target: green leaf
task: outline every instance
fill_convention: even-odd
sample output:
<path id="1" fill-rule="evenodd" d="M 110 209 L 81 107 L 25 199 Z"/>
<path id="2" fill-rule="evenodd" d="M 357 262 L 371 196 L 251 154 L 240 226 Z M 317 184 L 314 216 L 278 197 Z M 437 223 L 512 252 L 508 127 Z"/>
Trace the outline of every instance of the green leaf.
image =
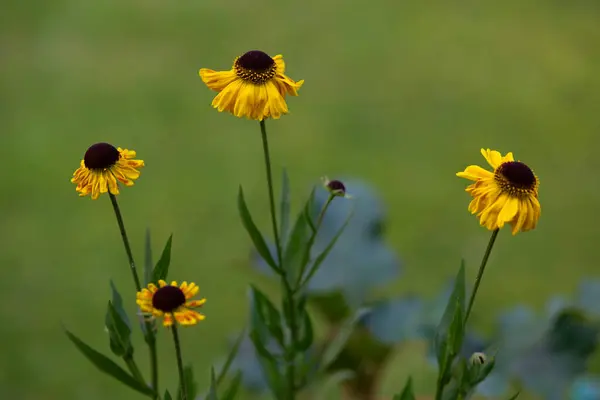
<path id="1" fill-rule="evenodd" d="M 172 242 L 173 234 L 171 234 L 168 239 L 159 260 L 154 268 L 152 282 L 157 284 L 159 280 L 166 280 L 171 260 L 171 254 Z"/>
<path id="2" fill-rule="evenodd" d="M 65 329 L 65 332 L 68 337 L 75 345 L 80 352 L 101 371 L 111 376 L 127 386 L 141 393 L 153 397 L 154 392 L 151 388 L 142 384 L 130 375 L 114 362 L 85 343 L 69 331 Z"/>
<path id="3" fill-rule="evenodd" d="M 144 261 L 144 286 L 146 286 L 152 281 L 153 269 L 152 253 L 151 244 L 151 235 L 150 230 L 148 227 L 146 230 L 145 238 Z"/>
<path id="4" fill-rule="evenodd" d="M 314 333 L 312 323 L 309 314 L 305 308 L 302 313 L 302 318 L 301 323 L 299 329 L 299 339 L 297 345 L 297 351 L 300 353 L 304 352 L 309 349 L 313 342 L 314 338 Z"/>
<path id="5" fill-rule="evenodd" d="M 258 354 L 258 360 L 267 379 L 267 383 L 275 398 L 282 398 L 281 394 L 283 393 L 283 384 L 282 380 L 283 374 L 280 372 L 276 358 L 267 350 L 258 332 L 253 329 L 250 333 L 250 337 Z"/>
<path id="6" fill-rule="evenodd" d="M 393 398 L 393 400 L 415 400 L 415 396 L 413 390 L 413 388 L 412 377 L 409 377 L 406 382 L 403 390 L 400 394 L 396 394 Z"/>
<path id="7" fill-rule="evenodd" d="M 187 399 L 195 399 L 197 391 L 197 388 L 193 373 L 193 369 L 191 365 L 187 365 L 189 366 L 184 367 L 184 374 L 185 386 L 187 393 Z M 181 390 L 181 382 L 178 388 L 178 393 L 177 398 L 181 399 L 183 398 Z"/>
<path id="8" fill-rule="evenodd" d="M 105 318 L 105 325 L 109 333 L 111 351 L 118 356 L 130 355 L 133 354 L 133 348 L 131 344 L 131 329 L 129 320 L 122 304 L 122 298 L 112 280 L 110 280 L 111 293 L 112 301 L 109 301 Z"/>
<path id="9" fill-rule="evenodd" d="M 211 382 L 208 394 L 205 398 L 205 400 L 218 400 L 217 393 L 217 383 L 215 377 L 214 369 L 215 368 L 211 367 Z M 194 397 L 190 396 L 189 399 L 194 399 Z"/>
<path id="10" fill-rule="evenodd" d="M 434 342 L 439 368 L 440 378 L 443 382 L 447 382 L 449 378 L 449 368 L 460 349 L 464 335 L 465 292 L 465 267 L 463 261 L 455 280 L 453 290 L 441 320 L 434 337 Z"/>
<path id="11" fill-rule="evenodd" d="M 248 233 L 255 247 L 258 252 L 272 269 L 277 273 L 279 273 L 280 269 L 278 265 L 273 258 L 269 249 L 262 235 L 256 226 L 252 218 L 245 201 L 242 188 L 240 185 L 238 197 L 238 208 L 244 227 Z"/>
<path id="12" fill-rule="evenodd" d="M 240 387 L 242 378 L 242 373 L 239 369 L 234 376 L 234 377 L 230 383 L 229 386 L 225 392 L 222 396 L 222 400 L 234 400 Z"/>
<path id="13" fill-rule="evenodd" d="M 291 212 L 291 205 L 290 184 L 288 175 L 286 170 L 284 167 L 282 174 L 282 183 L 280 203 L 280 225 L 279 229 L 280 235 L 281 245 L 285 247 L 286 246 Z"/>
<path id="14" fill-rule="evenodd" d="M 519 391 L 516 393 L 507 400 L 515 400 L 519 397 L 520 393 L 520 391 Z"/>
<path id="15" fill-rule="evenodd" d="M 164 396 L 163 400 L 172 400 L 172 396 L 168 390 L 166 390 Z"/>
<path id="16" fill-rule="evenodd" d="M 240 346 L 243 340 L 246 335 L 246 328 L 244 328 L 241 333 L 238 337 L 227 357 L 227 358 L 217 377 L 217 384 L 220 385 L 227 374 L 231 365 L 233 362 L 238 352 Z"/>
<path id="17" fill-rule="evenodd" d="M 342 323 L 336 335 L 324 351 L 321 364 L 321 368 L 324 370 L 335 360 L 346 344 L 354 329 L 358 321 L 370 311 L 364 308 L 359 308 L 356 312 Z"/>
<path id="18" fill-rule="evenodd" d="M 253 301 L 253 307 L 263 326 L 265 326 L 272 335 L 283 348 L 284 345 L 284 336 L 281 318 L 281 316 L 279 312 L 267 297 L 258 289 L 251 284 L 251 294 Z"/>
<path id="19" fill-rule="evenodd" d="M 310 234 L 308 221 L 304 212 L 298 214 L 290 235 L 288 242 L 283 253 L 283 264 L 284 270 L 291 283 L 295 284 L 301 271 L 303 271 L 308 261 L 308 257 L 310 250 L 309 236 Z M 307 203 L 311 201 L 310 198 Z"/>
<path id="20" fill-rule="evenodd" d="M 306 203 L 303 211 L 306 221 L 311 229 L 312 233 L 316 231 L 316 228 L 314 224 L 312 215 L 313 215 L 314 206 L 315 188 L 313 187 Z"/>
<path id="21" fill-rule="evenodd" d="M 351 219 L 353 215 L 353 211 L 349 213 L 349 214 L 344 223 L 338 231 L 324 250 L 316 257 L 315 261 L 310 270 L 307 276 L 304 280 L 302 284 L 303 285 L 307 284 L 315 273 L 317 272 L 319 268 L 335 245 L 341 235 L 344 231 Z"/>
<path id="22" fill-rule="evenodd" d="M 133 352 L 133 348 L 130 341 L 131 331 L 128 325 L 123 321 L 121 316 L 111 301 L 109 301 L 107 311 L 105 318 L 105 324 L 109 333 L 111 350 L 115 355 L 120 356 L 131 355 Z"/>

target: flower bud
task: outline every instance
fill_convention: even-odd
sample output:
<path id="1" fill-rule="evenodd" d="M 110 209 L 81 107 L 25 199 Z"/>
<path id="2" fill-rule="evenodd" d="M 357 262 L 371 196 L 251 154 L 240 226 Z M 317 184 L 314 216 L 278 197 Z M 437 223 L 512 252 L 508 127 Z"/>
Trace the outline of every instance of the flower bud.
<path id="1" fill-rule="evenodd" d="M 323 185 L 330 194 L 334 196 L 350 198 L 351 196 L 347 194 L 345 186 L 341 181 L 337 180 L 330 180 L 326 177 L 322 177 Z"/>
<path id="2" fill-rule="evenodd" d="M 471 355 L 471 356 L 469 361 L 471 365 L 482 365 L 486 363 L 487 361 L 487 357 L 484 353 L 480 352 L 476 352 Z"/>

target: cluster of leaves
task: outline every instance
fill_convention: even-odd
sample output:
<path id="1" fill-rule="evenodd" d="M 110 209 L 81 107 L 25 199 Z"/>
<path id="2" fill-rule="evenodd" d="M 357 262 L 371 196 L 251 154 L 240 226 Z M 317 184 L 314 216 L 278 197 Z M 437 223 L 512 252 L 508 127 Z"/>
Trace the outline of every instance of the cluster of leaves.
<path id="1" fill-rule="evenodd" d="M 446 391 L 456 392 L 458 379 L 463 383 L 462 392 L 492 396 L 506 395 L 514 383 L 547 399 L 564 398 L 564 393 L 574 382 L 573 391 L 587 393 L 596 390 L 590 377 L 575 381 L 585 369 L 585 363 L 596 346 L 596 323 L 581 318 L 581 312 L 595 318 L 600 312 L 600 284 L 588 282 L 582 285 L 577 302 L 570 303 L 560 299 L 552 299 L 553 312 L 542 318 L 526 307 L 518 307 L 500 316 L 498 325 L 493 335 L 484 336 L 455 322 L 453 329 L 460 329 L 451 340 L 445 339 L 443 332 L 449 333 L 452 320 L 449 316 L 464 311 L 464 306 L 449 308 L 456 300 L 457 280 L 452 280 L 435 299 L 428 301 L 413 295 L 406 295 L 369 302 L 369 293 L 375 288 L 399 276 L 400 264 L 398 258 L 383 240 L 385 212 L 381 201 L 371 187 L 359 181 L 345 180 L 354 195 L 354 217 L 308 287 L 308 302 L 321 313 L 329 324 L 331 332 L 337 333 L 342 323 L 350 328 L 344 334 L 348 338 L 327 371 L 331 374 L 346 371 L 344 379 L 351 380 L 353 375 L 360 374 L 360 365 L 370 360 L 382 364 L 395 346 L 407 340 L 424 339 L 431 344 L 429 357 L 445 376 L 443 380 L 448 384 Z M 251 391 L 264 391 L 267 387 L 265 377 L 257 366 L 257 355 L 253 348 L 243 343 L 234 365 L 244 372 L 243 385 Z M 333 205 L 324 219 L 322 229 L 315 241 L 315 249 L 321 249 L 343 223 L 349 212 L 347 202 L 340 202 Z M 475 351 L 496 355 L 488 357 L 484 368 L 471 365 L 468 360 Z M 254 253 L 252 262 L 261 273 L 271 274 L 261 254 Z M 316 191 L 313 214 L 319 209 L 326 199 L 326 191 Z M 462 283 L 459 287 L 462 300 L 470 295 Z M 273 255 L 274 246 L 267 245 Z M 587 398 L 572 396 L 578 400 Z M 354 319 L 356 324 L 347 324 Z M 327 343 L 332 339 L 326 335 Z"/>
<path id="2" fill-rule="evenodd" d="M 134 344 L 132 338 L 132 325 L 123 305 L 122 297 L 113 281 L 110 280 L 111 298 L 108 302 L 105 318 L 105 326 L 109 339 L 109 347 L 113 355 L 121 359 L 127 370 L 107 356 L 91 347 L 73 333 L 65 328 L 66 335 L 75 346 L 98 370 L 111 376 L 126 386 L 152 399 L 192 399 L 196 397 L 197 389 L 191 364 L 186 366 L 184 375 L 187 397 L 179 389 L 175 397 L 166 389 L 162 397 L 151 384 L 147 382 L 138 367 L 134 357 Z M 152 258 L 150 231 L 146 231 L 145 256 L 143 275 L 144 286 L 150 283 L 158 284 L 158 280 L 167 280 L 171 260 L 172 234 L 168 239 L 159 260 L 154 265 Z M 145 341 L 151 353 L 150 358 L 156 360 L 156 336 L 158 332 L 155 320 L 139 315 L 138 322 Z M 234 345 L 216 380 L 213 369 L 211 383 L 204 400 L 216 400 L 217 389 L 222 383 L 228 372 L 241 341 L 241 336 L 239 341 Z M 226 389 L 224 395 L 218 398 L 225 400 L 231 400 L 235 397 L 241 381 L 241 374 L 237 374 Z M 158 377 L 156 361 L 151 364 L 151 375 Z"/>

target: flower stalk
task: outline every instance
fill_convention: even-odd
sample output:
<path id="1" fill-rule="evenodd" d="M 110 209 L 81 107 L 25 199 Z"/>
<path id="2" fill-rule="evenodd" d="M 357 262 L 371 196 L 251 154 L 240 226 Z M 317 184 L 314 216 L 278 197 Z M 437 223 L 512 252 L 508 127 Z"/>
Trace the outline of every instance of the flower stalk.
<path id="1" fill-rule="evenodd" d="M 499 232 L 499 228 L 493 231 L 489 241 L 477 274 L 472 293 L 471 293 L 466 312 L 464 322 L 465 326 L 466 325 L 472 309 L 484 272 L 490 255 L 498 234 Z"/>
<path id="2" fill-rule="evenodd" d="M 109 196 L 116 217 L 125 251 L 126 251 L 135 286 L 137 291 L 141 291 L 141 285 L 133 255 L 131 249 L 121 212 L 115 195 L 109 192 Z M 146 340 L 149 350 L 151 368 L 151 386 L 155 393 L 155 399 L 158 399 L 158 361 L 155 334 L 152 325 L 149 321 L 144 320 L 146 331 Z M 135 375 L 134 371 L 131 372 Z"/>
<path id="3" fill-rule="evenodd" d="M 182 356 L 177 324 L 175 322 L 171 327 L 175 349 L 176 356 L 179 376 L 180 384 L 181 396 L 181 400 L 188 400 L 188 396 L 187 389 L 185 381 L 185 372 L 184 372 Z"/>

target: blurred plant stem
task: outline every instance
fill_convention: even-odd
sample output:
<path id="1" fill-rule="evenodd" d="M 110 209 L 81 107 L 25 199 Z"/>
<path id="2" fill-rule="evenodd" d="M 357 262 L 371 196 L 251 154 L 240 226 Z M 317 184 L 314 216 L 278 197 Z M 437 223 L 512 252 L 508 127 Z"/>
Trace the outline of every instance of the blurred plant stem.
<path id="1" fill-rule="evenodd" d="M 141 292 L 141 285 L 135 262 L 133 256 L 124 224 L 122 215 L 115 195 L 109 192 L 109 196 L 117 221 L 122 239 L 128 259 L 137 292 Z M 152 326 L 149 321 L 144 319 L 146 342 L 148 344 L 151 364 L 151 386 L 155 393 L 154 398 L 159 399 L 158 390 L 158 366 L 155 334 Z"/>
<path id="2" fill-rule="evenodd" d="M 309 240 L 308 245 L 309 251 L 313 245 L 323 220 L 325 214 L 329 206 L 333 200 L 336 196 L 334 194 L 330 194 L 327 200 L 323 205 L 318 216 L 317 222 Z M 296 284 L 296 287 L 294 288 L 294 292 L 300 291 L 309 281 L 316 271 L 316 268 L 312 268 L 309 272 L 304 280 L 303 279 L 306 267 L 309 263 L 309 259 L 305 259 L 301 265 L 301 267 Z M 306 257 L 310 257 L 310 251 L 306 252 Z"/>
<path id="3" fill-rule="evenodd" d="M 293 288 L 290 285 L 283 267 L 282 247 L 279 236 L 275 206 L 273 182 L 270 155 L 265 121 L 263 118 L 260 122 L 261 135 L 265 164 L 272 225 L 277 254 L 277 261 L 278 270 L 284 290 L 284 295 L 287 299 L 289 306 L 289 327 L 291 335 L 291 342 L 287 345 L 285 350 L 286 372 L 285 372 L 287 384 L 286 397 L 287 400 L 294 400 L 296 392 L 295 377 L 296 373 L 295 368 L 295 345 L 298 341 L 297 334 L 298 329 L 297 327 L 296 306 Z"/>
<path id="4" fill-rule="evenodd" d="M 484 271 L 496 239 L 499 232 L 499 228 L 493 231 L 489 241 L 484 255 L 478 271 L 472 293 L 470 297 L 465 316 L 464 323 L 466 325 L 472 309 L 475 299 L 477 293 L 479 288 Z"/>
<path id="5" fill-rule="evenodd" d="M 188 400 L 188 395 L 185 380 L 185 375 L 182 358 L 180 342 L 179 338 L 177 325 L 177 321 L 175 321 L 171 327 L 175 348 L 180 384 L 181 400 Z"/>

